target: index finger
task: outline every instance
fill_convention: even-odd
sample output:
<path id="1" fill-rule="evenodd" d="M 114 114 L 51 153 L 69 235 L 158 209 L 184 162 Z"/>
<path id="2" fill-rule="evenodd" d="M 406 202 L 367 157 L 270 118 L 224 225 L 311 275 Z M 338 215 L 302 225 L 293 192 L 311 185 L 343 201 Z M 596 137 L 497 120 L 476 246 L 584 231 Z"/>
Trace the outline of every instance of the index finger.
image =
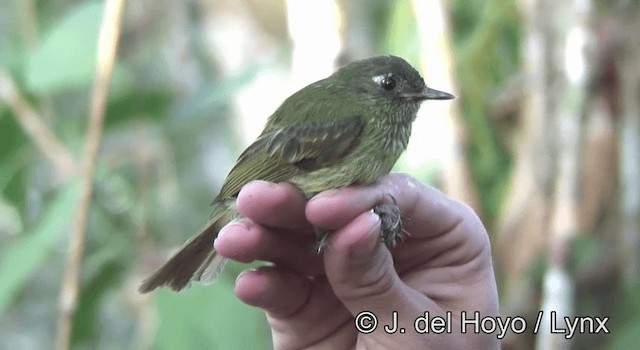
<path id="1" fill-rule="evenodd" d="M 273 183 L 262 181 L 253 181 L 242 188 L 238 196 L 236 203 L 237 207 L 241 214 L 259 224 L 275 228 L 310 231 L 309 225 L 305 218 L 304 213 L 306 203 L 306 199 L 299 190 L 289 183 Z"/>

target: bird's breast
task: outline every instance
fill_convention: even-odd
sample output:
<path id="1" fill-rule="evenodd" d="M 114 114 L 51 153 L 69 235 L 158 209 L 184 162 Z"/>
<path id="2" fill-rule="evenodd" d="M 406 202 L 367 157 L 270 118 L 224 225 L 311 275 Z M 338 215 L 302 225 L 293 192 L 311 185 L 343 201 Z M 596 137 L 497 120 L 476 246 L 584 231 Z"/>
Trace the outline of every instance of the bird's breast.
<path id="1" fill-rule="evenodd" d="M 411 124 L 387 123 L 383 124 L 371 124 L 367 125 L 356 146 L 340 160 L 328 166 L 308 172 L 303 172 L 292 178 L 290 182 L 298 186 L 307 197 L 312 196 L 319 192 L 332 188 L 338 188 L 350 185 L 355 183 L 367 185 L 375 182 L 381 177 L 389 173 L 400 155 L 406 148 L 411 131 Z"/>

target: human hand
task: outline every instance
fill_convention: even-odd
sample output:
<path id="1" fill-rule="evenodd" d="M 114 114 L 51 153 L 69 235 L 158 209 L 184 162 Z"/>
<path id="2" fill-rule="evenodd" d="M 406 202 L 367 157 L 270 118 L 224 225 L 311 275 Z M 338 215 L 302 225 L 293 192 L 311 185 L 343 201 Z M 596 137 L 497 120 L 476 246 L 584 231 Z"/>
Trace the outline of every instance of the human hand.
<path id="1" fill-rule="evenodd" d="M 237 199 L 238 210 L 246 217 L 224 228 L 215 243 L 215 248 L 222 256 L 242 262 L 264 260 L 275 264 L 243 272 L 236 281 L 235 293 L 245 303 L 265 309 L 276 349 L 323 348 L 339 349 L 362 348 L 479 349 L 498 348 L 496 335 L 475 334 L 470 326 L 465 334 L 460 332 L 460 313 L 465 310 L 469 318 L 477 310 L 481 316 L 498 316 L 498 301 L 488 236 L 481 222 L 471 209 L 406 175 L 392 173 L 371 186 L 356 186 L 323 192 L 308 202 L 293 185 L 252 182 L 243 188 Z M 369 210 L 375 205 L 388 200 L 388 194 L 394 197 L 403 214 L 406 239 L 390 250 L 380 242 L 379 218 Z M 414 320 L 429 311 L 430 317 L 445 316 L 450 310 L 452 318 L 452 333 L 422 334 L 414 331 Z M 369 334 L 358 333 L 354 317 L 363 311 L 370 311 L 377 317 L 378 327 Z M 322 255 L 315 254 L 312 249 L 315 238 L 313 226 L 332 231 L 329 245 Z M 393 328 L 393 311 L 398 314 L 397 325 L 407 332 L 385 333 L 384 324 Z"/>

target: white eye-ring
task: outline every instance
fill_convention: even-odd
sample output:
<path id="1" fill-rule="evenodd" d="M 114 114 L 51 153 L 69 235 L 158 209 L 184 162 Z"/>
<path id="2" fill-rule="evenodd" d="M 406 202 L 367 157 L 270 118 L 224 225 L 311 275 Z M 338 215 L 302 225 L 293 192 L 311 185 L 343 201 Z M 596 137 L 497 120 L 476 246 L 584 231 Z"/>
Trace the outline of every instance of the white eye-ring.
<path id="1" fill-rule="evenodd" d="M 372 79 L 375 83 L 380 84 L 383 79 L 390 77 L 394 74 L 391 73 L 387 73 L 385 74 L 379 75 L 372 77 Z"/>
<path id="2" fill-rule="evenodd" d="M 388 73 L 381 75 L 375 76 L 371 79 L 380 86 L 386 91 L 390 91 L 394 89 L 396 85 L 396 82 L 394 78 L 392 73 Z"/>

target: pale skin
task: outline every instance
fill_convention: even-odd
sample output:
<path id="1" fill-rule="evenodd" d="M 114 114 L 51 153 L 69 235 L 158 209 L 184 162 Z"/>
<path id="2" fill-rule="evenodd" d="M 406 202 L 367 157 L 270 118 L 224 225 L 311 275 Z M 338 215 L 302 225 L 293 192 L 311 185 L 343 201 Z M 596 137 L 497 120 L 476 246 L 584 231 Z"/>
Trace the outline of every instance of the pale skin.
<path id="1" fill-rule="evenodd" d="M 391 173 L 372 186 L 355 186 L 323 192 L 308 201 L 296 188 L 289 184 L 276 184 L 257 181 L 246 185 L 238 195 L 237 206 L 245 218 L 227 225 L 215 241 L 215 248 L 222 256 L 241 262 L 261 260 L 275 264 L 243 272 L 236 281 L 235 293 L 243 302 L 265 310 L 276 349 L 377 349 L 381 348 L 426 349 L 496 349 L 499 345 L 495 334 L 474 334 L 471 326 L 466 334 L 461 334 L 459 318 L 463 310 L 470 314 L 478 310 L 482 316 L 498 316 L 498 296 L 491 258 L 490 243 L 484 226 L 471 209 L 406 175 Z M 410 235 L 391 250 L 379 241 L 379 218 L 369 210 L 377 204 L 390 201 L 390 195 L 396 200 L 404 217 L 404 228 Z M 442 316 L 450 310 L 453 318 L 452 334 L 419 334 L 413 330 L 414 320 L 426 312 L 433 316 Z M 364 310 L 373 312 L 378 319 L 378 327 L 372 334 L 360 334 L 354 326 L 355 315 Z M 313 226 L 333 231 L 329 245 L 320 256 L 311 251 L 315 239 Z M 383 325 L 393 325 L 392 312 L 398 311 L 398 326 L 406 329 L 405 333 L 387 334 Z"/>

